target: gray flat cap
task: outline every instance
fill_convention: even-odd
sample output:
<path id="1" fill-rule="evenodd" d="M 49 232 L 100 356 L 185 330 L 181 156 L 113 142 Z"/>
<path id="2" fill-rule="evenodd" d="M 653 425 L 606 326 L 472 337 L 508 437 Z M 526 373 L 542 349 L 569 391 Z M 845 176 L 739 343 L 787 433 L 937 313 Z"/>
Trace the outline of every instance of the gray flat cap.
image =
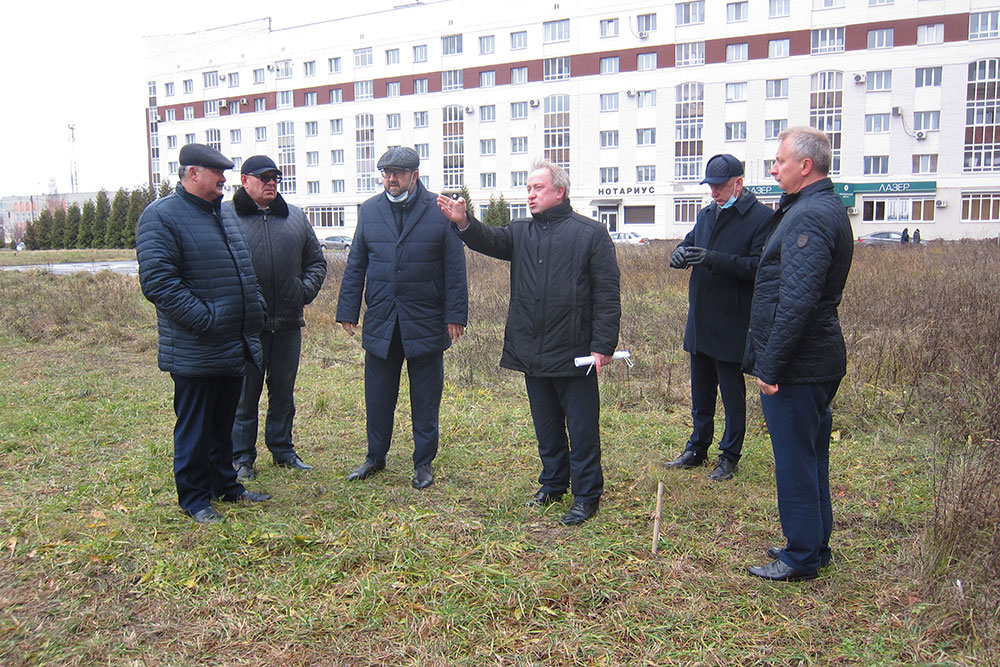
<path id="1" fill-rule="evenodd" d="M 217 150 L 206 145 L 200 144 L 187 144 L 181 148 L 179 155 L 179 163 L 183 166 L 198 166 L 223 170 L 233 168 L 234 163 Z"/>
<path id="2" fill-rule="evenodd" d="M 407 147 L 392 147 L 378 160 L 377 167 L 380 170 L 389 169 L 414 171 L 419 167 L 419 157 L 414 149 Z"/>

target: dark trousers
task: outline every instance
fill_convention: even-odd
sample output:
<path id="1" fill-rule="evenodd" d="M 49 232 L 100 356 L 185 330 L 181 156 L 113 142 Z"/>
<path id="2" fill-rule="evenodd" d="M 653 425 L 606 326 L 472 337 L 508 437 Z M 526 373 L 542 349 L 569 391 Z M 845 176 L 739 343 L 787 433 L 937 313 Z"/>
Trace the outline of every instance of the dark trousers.
<path id="1" fill-rule="evenodd" d="M 780 559 L 796 570 L 815 571 L 830 554 L 829 542 L 833 523 L 829 481 L 829 449 L 832 424 L 830 405 L 840 381 L 805 385 L 779 384 L 779 390 L 771 396 L 761 395 L 761 402 L 771 439 L 774 455 L 779 516 L 787 544 L 780 554 Z"/>
<path id="2" fill-rule="evenodd" d="M 693 353 L 691 357 L 691 382 L 693 431 L 686 449 L 706 454 L 713 440 L 717 390 L 721 390 L 722 400 L 725 413 L 725 428 L 719 445 L 722 455 L 734 462 L 739 461 L 746 431 L 746 392 L 744 375 L 741 370 L 741 364 L 722 361 L 700 353 Z"/>
<path id="3" fill-rule="evenodd" d="M 301 349 L 301 328 L 272 333 L 264 331 L 260 333 L 263 355 L 263 372 L 251 363 L 242 384 L 242 392 L 236 414 L 233 431 L 233 464 L 253 466 L 257 456 L 256 448 L 259 402 L 265 380 L 268 391 L 268 408 L 266 417 L 264 439 L 275 463 L 287 461 L 296 455 L 292 441 L 292 428 L 295 411 L 293 396 Z"/>
<path id="4" fill-rule="evenodd" d="M 574 500 L 584 502 L 597 502 L 602 494 L 604 481 L 601 465 L 601 447 L 599 429 L 600 402 L 597 373 L 584 376 L 558 377 L 545 377 L 525 376 L 526 387 L 543 470 L 539 476 L 540 490 L 546 493 L 565 493 L 571 481 Z"/>
<path id="5" fill-rule="evenodd" d="M 367 418 L 368 458 L 384 466 L 390 446 L 404 354 L 398 325 L 397 324 L 386 360 L 366 351 L 365 372 L 365 394 Z M 439 352 L 412 358 L 405 359 L 410 385 L 410 400 L 414 446 L 413 467 L 431 463 L 437 454 L 439 441 L 439 413 L 444 381 L 443 353 Z"/>
<path id="6" fill-rule="evenodd" d="M 175 384 L 174 405 L 176 420 L 174 432 L 174 473 L 180 507 L 192 515 L 210 505 L 212 499 L 222 497 L 232 499 L 240 495 L 245 489 L 236 479 L 236 474 L 232 464 L 232 432 L 234 416 L 242 385 L 242 377 L 192 377 L 170 374 Z"/>

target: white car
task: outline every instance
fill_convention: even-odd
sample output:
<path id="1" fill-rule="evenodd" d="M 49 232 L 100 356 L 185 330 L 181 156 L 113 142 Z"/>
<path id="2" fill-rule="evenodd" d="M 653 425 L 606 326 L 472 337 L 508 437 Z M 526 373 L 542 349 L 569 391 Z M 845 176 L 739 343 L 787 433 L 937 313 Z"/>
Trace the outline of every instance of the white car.
<path id="1" fill-rule="evenodd" d="M 633 232 L 611 232 L 610 234 L 611 238 L 614 243 L 644 245 L 648 243 L 647 239 Z"/>

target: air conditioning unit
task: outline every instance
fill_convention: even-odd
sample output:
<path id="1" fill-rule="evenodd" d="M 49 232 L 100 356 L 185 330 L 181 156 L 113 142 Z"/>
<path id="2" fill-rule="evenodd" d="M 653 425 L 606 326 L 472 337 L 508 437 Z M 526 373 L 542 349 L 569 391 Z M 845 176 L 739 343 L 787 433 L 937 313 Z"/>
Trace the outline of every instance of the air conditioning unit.
<path id="1" fill-rule="evenodd" d="M 917 131 L 915 134 L 915 138 L 918 140 L 924 140 L 926 137 L 926 132 L 924 131 Z"/>
<path id="2" fill-rule="evenodd" d="M 539 100 L 537 99 L 533 99 L 529 101 L 529 106 L 533 107 L 537 107 L 539 104 Z"/>
<path id="3" fill-rule="evenodd" d="M 224 98 L 218 100 L 218 104 L 221 106 L 226 106 L 228 103 L 228 101 Z"/>
<path id="4" fill-rule="evenodd" d="M 160 122 L 161 121 L 161 117 L 159 113 L 155 114 L 155 120 L 156 122 Z"/>
<path id="5" fill-rule="evenodd" d="M 472 106 L 466 106 L 465 109 L 465 113 L 470 114 L 472 114 L 474 111 L 474 107 Z"/>
<path id="6" fill-rule="evenodd" d="M 947 200 L 944 200 L 939 199 L 935 200 L 935 207 L 938 208 L 946 208 L 948 204 Z"/>
<path id="7" fill-rule="evenodd" d="M 854 80 L 855 84 L 861 84 L 865 83 L 866 79 L 866 75 L 862 73 L 858 73 L 854 75 Z"/>
<path id="8" fill-rule="evenodd" d="M 635 95 L 635 91 L 633 90 L 628 90 L 627 89 L 626 94 L 628 97 L 632 97 Z"/>
<path id="9" fill-rule="evenodd" d="M 244 97 L 240 99 L 240 104 L 246 105 L 247 103 L 248 105 L 248 99 Z"/>
<path id="10" fill-rule="evenodd" d="M 639 39 L 647 39 L 649 36 L 649 32 L 647 31 L 639 31 L 638 34 Z"/>
<path id="11" fill-rule="evenodd" d="M 891 110 L 891 115 L 895 117 L 901 117 L 902 115 L 902 108 L 899 106 L 893 106 Z"/>
<path id="12" fill-rule="evenodd" d="M 268 64 L 266 68 L 269 71 L 273 71 L 274 69 L 274 65 L 272 64 Z"/>
<path id="13" fill-rule="evenodd" d="M 859 209 L 856 207 L 851 207 L 847 208 L 847 213 L 850 215 L 856 215 L 859 213 Z"/>

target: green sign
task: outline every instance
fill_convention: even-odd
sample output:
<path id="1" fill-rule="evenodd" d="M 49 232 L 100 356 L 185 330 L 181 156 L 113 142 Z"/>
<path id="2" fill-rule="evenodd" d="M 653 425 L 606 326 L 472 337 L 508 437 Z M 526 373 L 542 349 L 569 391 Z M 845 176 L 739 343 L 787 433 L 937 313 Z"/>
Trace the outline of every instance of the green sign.
<path id="1" fill-rule="evenodd" d="M 848 208 L 855 205 L 855 193 L 903 194 L 923 192 L 935 192 L 937 188 L 936 182 L 904 182 L 846 183 L 834 183 L 834 190 L 840 197 L 843 205 Z M 772 185 L 750 185 L 745 187 L 759 197 L 780 197 L 783 192 L 777 184 Z"/>

